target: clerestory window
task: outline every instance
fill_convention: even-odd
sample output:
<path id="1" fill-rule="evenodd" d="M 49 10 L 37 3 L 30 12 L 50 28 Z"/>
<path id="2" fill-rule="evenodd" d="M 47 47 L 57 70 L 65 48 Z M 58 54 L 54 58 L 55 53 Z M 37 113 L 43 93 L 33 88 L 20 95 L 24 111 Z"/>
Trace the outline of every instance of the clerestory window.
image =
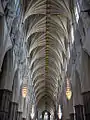
<path id="1" fill-rule="evenodd" d="M 76 22 L 78 23 L 80 12 L 80 2 L 78 0 L 75 5 L 75 12 Z"/>

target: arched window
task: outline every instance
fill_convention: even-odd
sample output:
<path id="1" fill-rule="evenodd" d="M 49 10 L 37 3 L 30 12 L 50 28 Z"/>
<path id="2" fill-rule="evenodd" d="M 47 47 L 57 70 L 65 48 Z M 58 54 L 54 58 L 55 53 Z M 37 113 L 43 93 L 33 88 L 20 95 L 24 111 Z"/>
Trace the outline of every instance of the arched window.
<path id="1" fill-rule="evenodd" d="M 20 14 L 20 0 L 15 0 L 15 4 L 16 14 L 18 17 Z"/>
<path id="2" fill-rule="evenodd" d="M 4 17 L 2 16 L 0 16 L 0 48 L 1 48 L 3 44 L 3 40 L 4 36 L 3 33 L 4 35 Z"/>
<path id="3" fill-rule="evenodd" d="M 78 23 L 80 11 L 80 3 L 77 1 L 75 5 L 75 12 L 76 22 Z"/>
<path id="4" fill-rule="evenodd" d="M 48 120 L 48 113 L 46 111 L 44 115 L 44 120 Z"/>
<path id="5" fill-rule="evenodd" d="M 74 42 L 74 29 L 72 24 L 71 29 L 71 39 L 73 45 Z"/>

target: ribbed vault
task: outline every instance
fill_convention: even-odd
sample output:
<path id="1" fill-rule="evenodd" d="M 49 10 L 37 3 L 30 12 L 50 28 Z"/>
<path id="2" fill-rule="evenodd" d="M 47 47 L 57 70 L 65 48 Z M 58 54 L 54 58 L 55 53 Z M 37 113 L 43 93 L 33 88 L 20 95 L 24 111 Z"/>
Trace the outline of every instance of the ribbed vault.
<path id="1" fill-rule="evenodd" d="M 67 53 L 66 55 L 67 50 L 66 43 L 68 43 L 68 28 L 67 30 L 68 23 L 70 19 L 70 13 L 69 4 L 69 0 L 30 0 L 28 5 L 27 5 L 23 22 L 27 23 L 27 30 L 26 37 L 26 41 L 28 44 L 28 50 L 30 58 L 30 62 L 31 78 L 33 82 L 33 85 L 37 102 L 37 104 L 44 100 L 47 105 L 49 104 L 51 98 L 53 104 L 55 104 L 56 97 L 54 96 L 57 96 L 57 89 L 58 81 L 59 79 L 61 83 L 62 81 L 60 78 L 63 67 L 64 61 L 67 57 Z M 49 107 L 53 106 L 48 106 L 50 110 L 51 109 L 53 109 Z"/>

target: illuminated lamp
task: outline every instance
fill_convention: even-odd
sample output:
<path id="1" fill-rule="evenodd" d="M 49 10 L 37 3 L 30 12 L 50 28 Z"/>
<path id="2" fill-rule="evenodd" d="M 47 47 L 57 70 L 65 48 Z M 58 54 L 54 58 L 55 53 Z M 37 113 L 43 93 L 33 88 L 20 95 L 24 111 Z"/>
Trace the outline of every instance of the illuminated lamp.
<path id="1" fill-rule="evenodd" d="M 27 86 L 25 85 L 23 85 L 22 90 L 22 95 L 24 99 L 27 95 Z"/>
<path id="2" fill-rule="evenodd" d="M 68 100 L 70 100 L 72 96 L 72 92 L 70 86 L 69 80 L 67 78 L 67 83 L 66 92 L 66 96 Z"/>

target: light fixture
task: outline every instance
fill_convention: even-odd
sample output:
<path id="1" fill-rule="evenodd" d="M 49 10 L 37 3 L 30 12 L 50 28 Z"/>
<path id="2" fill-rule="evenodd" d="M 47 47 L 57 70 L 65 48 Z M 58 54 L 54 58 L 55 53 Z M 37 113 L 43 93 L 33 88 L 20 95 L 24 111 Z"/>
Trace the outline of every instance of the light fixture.
<path id="1" fill-rule="evenodd" d="M 58 118 L 61 119 L 62 117 L 61 106 L 62 105 L 59 105 L 58 114 Z"/>
<path id="2" fill-rule="evenodd" d="M 27 85 L 23 85 L 22 90 L 22 95 L 24 99 L 27 95 Z"/>
<path id="3" fill-rule="evenodd" d="M 68 100 L 70 100 L 72 96 L 72 92 L 70 86 L 69 80 L 67 78 L 66 84 L 67 82 L 66 91 L 66 96 Z"/>
<path id="4" fill-rule="evenodd" d="M 34 111 L 34 105 L 32 105 L 32 110 L 31 115 L 31 119 L 33 119 L 35 114 Z"/>

